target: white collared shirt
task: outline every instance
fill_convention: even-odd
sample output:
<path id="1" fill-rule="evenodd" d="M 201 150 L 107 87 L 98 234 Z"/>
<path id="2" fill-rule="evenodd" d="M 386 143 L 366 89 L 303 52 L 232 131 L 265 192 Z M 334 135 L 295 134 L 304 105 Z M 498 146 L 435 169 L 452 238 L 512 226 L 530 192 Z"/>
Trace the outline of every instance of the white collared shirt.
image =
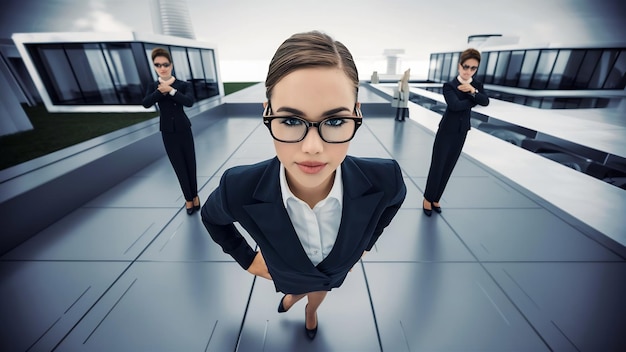
<path id="1" fill-rule="evenodd" d="M 313 265 L 317 266 L 329 254 L 333 247 L 337 237 L 341 220 L 342 210 L 343 188 L 341 173 L 341 167 L 337 168 L 334 179 L 333 185 L 327 197 L 318 203 L 311 209 L 308 204 L 296 197 L 289 188 L 287 183 L 285 169 L 281 163 L 280 172 L 280 182 L 282 198 L 283 202 L 299 239 L 303 248 Z"/>

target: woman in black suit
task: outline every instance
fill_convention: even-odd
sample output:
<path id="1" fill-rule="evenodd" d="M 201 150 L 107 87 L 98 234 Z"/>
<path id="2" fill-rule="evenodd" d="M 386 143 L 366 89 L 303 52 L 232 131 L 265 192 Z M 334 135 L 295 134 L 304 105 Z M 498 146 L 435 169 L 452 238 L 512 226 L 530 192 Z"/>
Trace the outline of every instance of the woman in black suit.
<path id="1" fill-rule="evenodd" d="M 300 299 L 307 298 L 304 326 L 307 338 L 314 339 L 318 330 L 317 310 L 330 290 L 341 286 L 351 269 L 374 244 L 398 211 L 405 197 L 406 189 L 399 165 L 393 159 L 359 158 L 347 155 L 349 143 L 362 123 L 360 104 L 357 100 L 359 83 L 358 73 L 351 54 L 343 44 L 320 32 L 294 34 L 279 47 L 270 63 L 267 79 L 263 121 L 273 139 L 276 157 L 253 165 L 238 166 L 225 171 L 217 188 L 212 193 L 202 208 L 202 221 L 213 239 L 245 269 L 250 273 L 273 281 L 276 291 L 284 293 L 278 305 L 278 313 L 289 311 Z M 241 225 L 259 246 L 256 252 L 235 227 L 234 223 Z"/>
<path id="2" fill-rule="evenodd" d="M 477 105 L 488 106 L 489 98 L 484 92 L 482 83 L 472 79 L 480 64 L 481 54 L 475 49 L 470 48 L 462 52 L 459 59 L 458 68 L 459 75 L 453 80 L 443 85 L 443 93 L 447 106 L 439 125 L 434 142 L 430 168 L 427 179 L 423 203 L 423 211 L 427 216 L 431 216 L 433 210 L 441 214 L 441 208 L 439 202 L 449 179 L 461 153 L 470 125 L 471 108 Z"/>
<path id="3" fill-rule="evenodd" d="M 172 75 L 173 66 L 170 54 L 166 49 L 156 47 L 152 50 L 151 56 L 155 70 L 159 76 L 157 81 L 151 84 L 142 103 L 147 108 L 157 103 L 160 111 L 160 129 L 166 152 L 176 174 L 186 202 L 186 210 L 189 215 L 200 209 L 200 203 L 197 191 L 197 184 L 195 150 L 191 124 L 182 106 L 191 107 L 194 102 L 190 86 L 187 82 L 178 80 Z"/>

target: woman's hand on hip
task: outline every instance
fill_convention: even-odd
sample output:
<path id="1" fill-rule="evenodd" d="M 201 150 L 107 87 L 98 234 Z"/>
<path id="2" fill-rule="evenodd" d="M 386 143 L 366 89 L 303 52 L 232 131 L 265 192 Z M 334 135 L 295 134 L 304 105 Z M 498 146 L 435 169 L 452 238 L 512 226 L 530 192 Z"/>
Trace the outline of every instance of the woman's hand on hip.
<path id="1" fill-rule="evenodd" d="M 258 251 L 252 263 L 247 270 L 250 273 L 256 276 L 259 276 L 272 281 L 271 275 L 270 275 L 264 259 L 262 255 L 261 251 Z"/>

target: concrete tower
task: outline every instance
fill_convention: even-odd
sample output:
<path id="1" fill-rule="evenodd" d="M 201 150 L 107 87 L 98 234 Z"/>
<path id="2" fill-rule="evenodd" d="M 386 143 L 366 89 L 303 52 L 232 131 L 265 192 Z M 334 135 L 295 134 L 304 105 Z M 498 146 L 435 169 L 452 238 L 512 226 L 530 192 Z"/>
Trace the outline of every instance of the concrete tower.
<path id="1" fill-rule="evenodd" d="M 154 33 L 164 35 L 195 39 L 193 28 L 191 21 L 189 9 L 186 0 L 179 0 L 175 1 L 169 0 L 151 0 L 151 10 Z"/>

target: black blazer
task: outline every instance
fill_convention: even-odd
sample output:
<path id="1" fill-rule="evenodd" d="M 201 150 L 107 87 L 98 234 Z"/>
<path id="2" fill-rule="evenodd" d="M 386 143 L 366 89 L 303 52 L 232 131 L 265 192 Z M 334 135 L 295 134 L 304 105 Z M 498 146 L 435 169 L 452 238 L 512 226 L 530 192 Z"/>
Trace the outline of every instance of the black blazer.
<path id="1" fill-rule="evenodd" d="M 358 262 L 365 250 L 371 250 L 385 227 L 389 224 L 404 201 L 406 189 L 399 166 L 395 160 L 352 157 L 348 155 L 341 165 L 344 189 L 342 218 L 335 245 L 327 257 L 315 267 L 310 261 L 299 240 L 282 201 L 279 178 L 280 162 L 276 157 L 254 165 L 239 166 L 227 170 L 222 176 L 219 187 L 212 192 L 201 211 L 202 221 L 213 239 L 246 270 L 251 264 L 256 254 L 232 223 L 238 222 L 256 242 L 262 253 L 277 291 L 298 294 L 315 291 L 327 291 L 341 285 L 350 269 Z"/>
<path id="2" fill-rule="evenodd" d="M 484 91 L 482 83 L 475 80 L 471 81 L 471 85 L 478 90 L 477 94 L 473 97 L 471 94 L 460 91 L 457 87 L 461 84 L 457 78 L 443 84 L 443 92 L 444 98 L 447 104 L 447 107 L 439 124 L 439 132 L 467 132 L 471 127 L 470 123 L 471 109 L 477 105 L 487 106 L 490 100 Z"/>
<path id="3" fill-rule="evenodd" d="M 171 84 L 177 91 L 174 96 L 167 94 L 163 94 L 157 90 L 159 82 L 154 82 L 149 85 L 146 95 L 141 104 L 146 108 L 150 107 L 157 103 L 160 111 L 160 131 L 167 132 L 173 132 L 191 128 L 191 124 L 183 109 L 183 106 L 191 107 L 194 103 L 194 99 L 192 94 L 190 84 L 184 81 L 176 80 Z"/>

